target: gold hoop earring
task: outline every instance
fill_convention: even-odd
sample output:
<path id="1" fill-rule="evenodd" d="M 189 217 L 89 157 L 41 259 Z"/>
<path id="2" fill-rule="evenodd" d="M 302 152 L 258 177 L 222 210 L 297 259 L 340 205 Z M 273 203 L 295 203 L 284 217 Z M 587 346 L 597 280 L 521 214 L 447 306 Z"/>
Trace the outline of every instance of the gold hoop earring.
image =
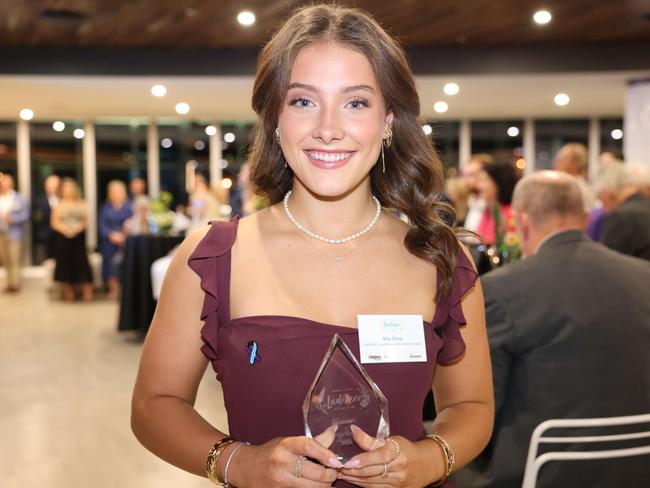
<path id="1" fill-rule="evenodd" d="M 276 127 L 275 132 L 276 138 L 279 145 L 281 143 L 280 136 L 279 127 Z"/>

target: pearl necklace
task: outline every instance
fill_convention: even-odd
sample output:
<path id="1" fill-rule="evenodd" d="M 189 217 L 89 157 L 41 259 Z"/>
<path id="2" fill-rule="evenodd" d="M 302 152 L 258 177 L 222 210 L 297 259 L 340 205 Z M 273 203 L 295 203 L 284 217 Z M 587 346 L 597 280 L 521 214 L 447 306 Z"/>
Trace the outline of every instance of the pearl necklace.
<path id="1" fill-rule="evenodd" d="M 292 192 L 292 190 L 288 191 L 283 200 L 284 211 L 291 222 L 302 232 L 311 237 L 330 244 L 342 244 L 360 237 L 365 234 L 373 228 L 379 219 L 381 212 L 381 205 L 378 199 L 372 194 L 372 198 L 376 206 L 376 212 L 371 222 L 363 229 L 353 234 L 343 238 L 337 239 L 330 239 L 317 234 L 309 230 L 300 224 L 291 213 L 288 206 L 288 201 Z"/>

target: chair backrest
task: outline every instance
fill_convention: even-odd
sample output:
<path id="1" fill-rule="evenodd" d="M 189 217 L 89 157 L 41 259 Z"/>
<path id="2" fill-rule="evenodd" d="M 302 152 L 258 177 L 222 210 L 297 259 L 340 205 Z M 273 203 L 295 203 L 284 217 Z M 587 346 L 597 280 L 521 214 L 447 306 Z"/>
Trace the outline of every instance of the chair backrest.
<path id="1" fill-rule="evenodd" d="M 626 426 L 650 423 L 650 414 L 628 416 L 582 419 L 553 419 L 542 422 L 535 429 L 531 438 L 526 464 L 522 488 L 534 488 L 536 483 L 539 471 L 543 464 L 552 461 L 562 461 L 596 459 L 617 458 L 644 455 L 650 454 L 650 427 L 646 426 L 644 430 L 619 434 L 602 434 L 587 436 L 558 435 L 551 437 L 543 435 L 550 429 L 594 428 L 616 426 Z M 646 445 L 633 447 L 610 449 L 597 449 L 586 451 L 551 451 L 537 456 L 538 449 L 541 444 L 559 444 L 592 443 L 633 440 L 648 439 Z"/>

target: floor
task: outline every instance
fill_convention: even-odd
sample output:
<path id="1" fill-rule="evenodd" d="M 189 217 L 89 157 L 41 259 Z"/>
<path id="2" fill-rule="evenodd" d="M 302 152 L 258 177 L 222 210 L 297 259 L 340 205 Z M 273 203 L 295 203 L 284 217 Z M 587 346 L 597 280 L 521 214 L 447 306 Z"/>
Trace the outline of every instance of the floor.
<path id="1" fill-rule="evenodd" d="M 131 392 L 143 343 L 135 335 L 116 332 L 118 305 L 100 298 L 89 304 L 81 303 L 68 304 L 49 296 L 41 279 L 27 278 L 19 295 L 0 294 L 0 488 L 66 487 L 121 488 L 206 488 L 211 485 L 207 480 L 184 472 L 157 459 L 140 445 L 131 432 L 129 424 Z M 197 402 L 197 410 L 221 430 L 226 424 L 221 391 L 209 367 L 202 382 Z"/>

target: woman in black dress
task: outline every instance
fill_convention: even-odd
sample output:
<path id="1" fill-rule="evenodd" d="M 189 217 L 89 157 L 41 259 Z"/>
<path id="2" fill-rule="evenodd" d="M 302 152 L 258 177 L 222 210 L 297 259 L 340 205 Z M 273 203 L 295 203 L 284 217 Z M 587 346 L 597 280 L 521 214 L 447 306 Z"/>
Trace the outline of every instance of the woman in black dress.
<path id="1" fill-rule="evenodd" d="M 62 183 L 62 197 L 60 203 L 52 210 L 51 225 L 55 232 L 55 238 L 54 251 L 56 263 L 54 280 L 63 284 L 64 298 L 67 302 L 72 302 L 74 298 L 74 286 L 81 282 L 84 301 L 91 301 L 93 297 L 91 270 L 88 261 L 85 245 L 85 230 L 87 226 L 87 217 L 88 213 L 86 202 L 82 199 L 79 187 L 73 179 L 65 178 Z"/>

